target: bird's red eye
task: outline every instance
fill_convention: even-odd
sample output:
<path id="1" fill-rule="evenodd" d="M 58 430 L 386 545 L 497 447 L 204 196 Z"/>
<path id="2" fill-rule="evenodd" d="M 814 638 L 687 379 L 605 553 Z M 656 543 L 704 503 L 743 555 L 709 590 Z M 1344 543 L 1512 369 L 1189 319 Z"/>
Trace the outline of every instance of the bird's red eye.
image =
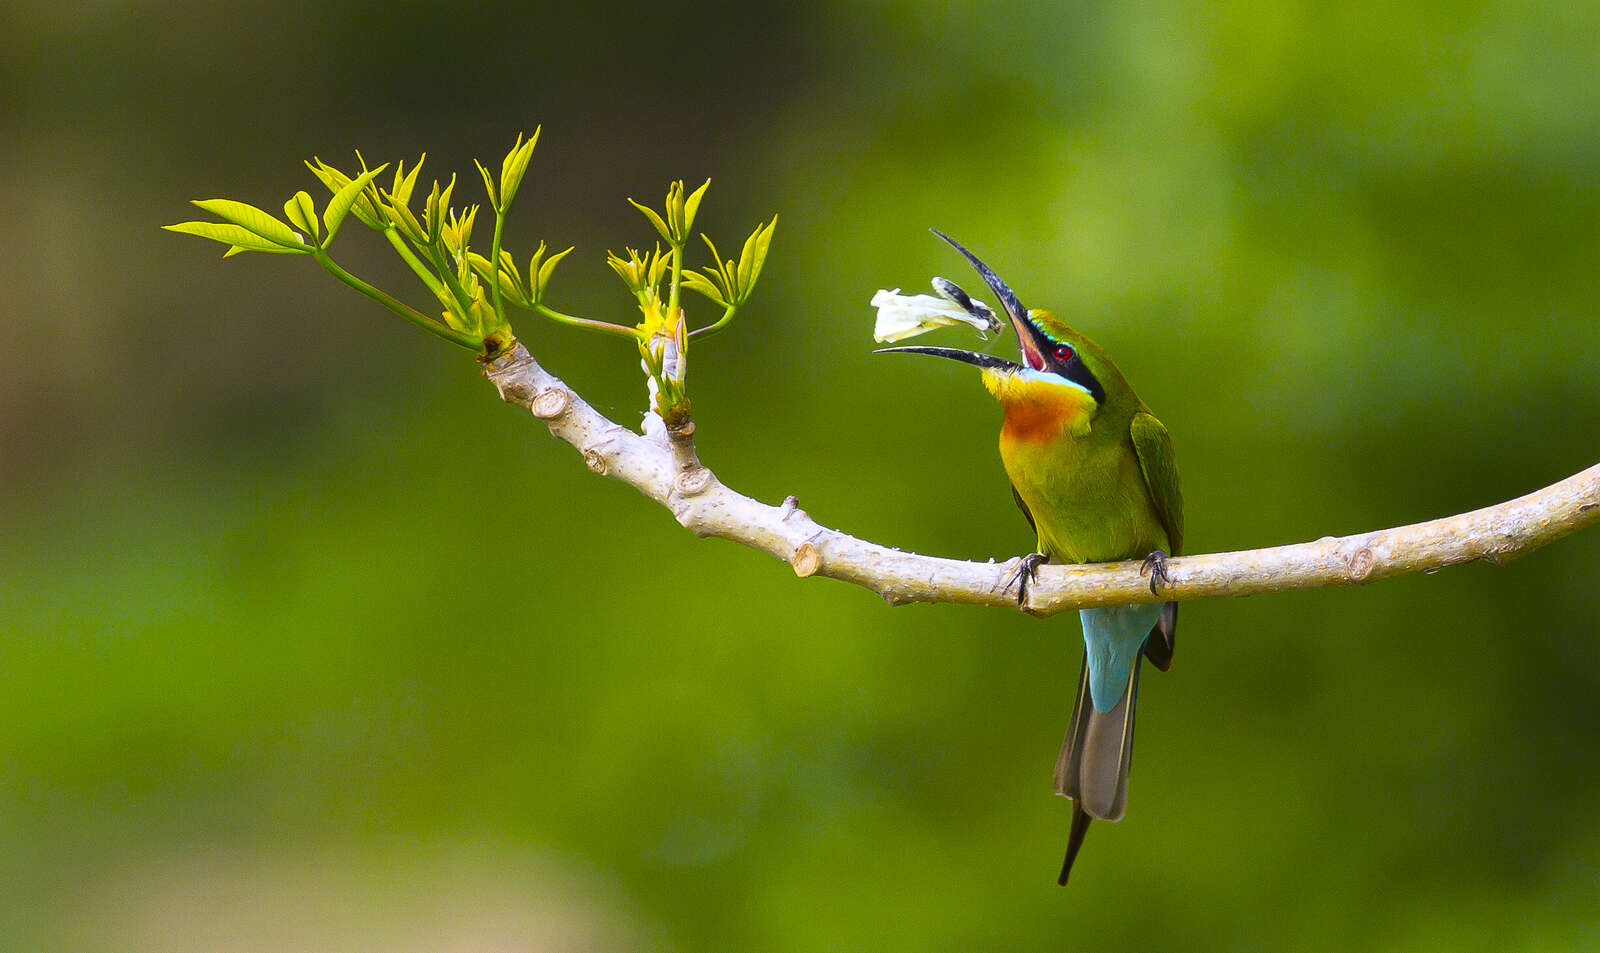
<path id="1" fill-rule="evenodd" d="M 1054 358 L 1059 362 L 1065 363 L 1071 360 L 1074 355 L 1074 350 L 1070 345 L 1064 344 L 1058 344 L 1054 351 Z"/>

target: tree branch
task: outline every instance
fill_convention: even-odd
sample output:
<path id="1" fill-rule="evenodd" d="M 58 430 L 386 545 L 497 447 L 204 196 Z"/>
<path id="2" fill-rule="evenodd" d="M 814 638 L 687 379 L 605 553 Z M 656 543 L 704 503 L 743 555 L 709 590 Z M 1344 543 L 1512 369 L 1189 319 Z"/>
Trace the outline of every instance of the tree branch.
<path id="1" fill-rule="evenodd" d="M 512 352 L 487 364 L 485 372 L 506 402 L 527 408 L 558 437 L 578 449 L 590 471 L 620 480 L 667 507 L 683 526 L 698 536 L 730 539 L 789 562 L 798 576 L 824 576 L 872 589 L 890 603 L 941 602 L 1015 608 L 1015 592 L 1006 590 L 1019 562 L 1016 557 L 1003 563 L 962 561 L 905 552 L 862 540 L 818 524 L 790 497 L 780 506 L 767 505 L 726 487 L 698 459 L 692 443 L 692 426 L 646 437 L 608 419 L 541 367 L 520 342 Z M 1171 583 L 1154 596 L 1138 562 L 1040 567 L 1038 582 L 1030 585 L 1024 611 L 1043 616 L 1075 608 L 1245 595 L 1360 583 L 1436 569 L 1480 559 L 1501 563 L 1600 521 L 1600 467 L 1600 463 L 1556 484 L 1505 503 L 1423 523 L 1266 549 L 1170 558 L 1165 568 Z"/>

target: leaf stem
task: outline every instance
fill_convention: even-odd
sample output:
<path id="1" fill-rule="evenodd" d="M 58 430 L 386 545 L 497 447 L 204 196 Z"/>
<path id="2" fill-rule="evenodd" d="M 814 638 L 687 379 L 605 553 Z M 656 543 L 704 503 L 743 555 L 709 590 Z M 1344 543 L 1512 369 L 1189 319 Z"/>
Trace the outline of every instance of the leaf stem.
<path id="1" fill-rule="evenodd" d="M 508 323 L 502 301 L 500 283 L 503 228 L 505 219 L 502 202 L 502 207 L 495 210 L 495 225 L 492 242 L 492 267 L 493 279 L 491 283 L 492 306 L 497 320 L 497 327 L 507 327 Z"/>
<path id="2" fill-rule="evenodd" d="M 680 288 L 682 273 L 683 243 L 672 244 L 672 258 L 668 308 L 669 315 L 676 315 L 680 301 Z"/>
<path id="3" fill-rule="evenodd" d="M 313 249 L 312 254 L 317 263 L 337 279 L 409 322 L 428 332 L 467 349 L 477 351 L 483 346 L 481 340 L 441 324 L 346 271 L 331 259 L 323 249 Z"/>
<path id="4" fill-rule="evenodd" d="M 738 309 L 738 305 L 729 305 L 722 316 L 715 323 L 689 331 L 689 337 L 694 338 L 702 336 L 709 336 L 718 332 L 725 328 L 731 321 Z"/>
<path id="5" fill-rule="evenodd" d="M 538 314 L 561 323 L 625 337 L 635 341 L 639 340 L 639 334 L 636 329 L 601 321 L 568 315 L 554 310 L 540 303 L 534 303 L 533 308 Z"/>
<path id="6" fill-rule="evenodd" d="M 412 251 L 406 240 L 399 233 L 396 227 L 390 225 L 384 229 L 385 236 L 397 252 L 411 269 L 436 297 L 442 297 L 447 290 L 439 279 Z"/>
<path id="7" fill-rule="evenodd" d="M 443 248 L 443 240 L 430 248 L 430 257 L 435 263 L 439 276 L 444 282 L 452 299 L 456 302 L 455 311 L 465 326 L 473 320 L 472 311 L 472 298 L 468 295 L 455 270 L 448 263 L 449 253 Z"/>

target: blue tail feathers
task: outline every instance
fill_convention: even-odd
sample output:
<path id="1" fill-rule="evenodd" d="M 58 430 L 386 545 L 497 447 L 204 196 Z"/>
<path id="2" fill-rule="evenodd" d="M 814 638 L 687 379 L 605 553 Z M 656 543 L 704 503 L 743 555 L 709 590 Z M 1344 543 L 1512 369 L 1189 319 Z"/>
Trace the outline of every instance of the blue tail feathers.
<path id="1" fill-rule="evenodd" d="M 1091 700 L 1096 711 L 1106 713 L 1116 706 L 1129 682 L 1132 669 L 1152 628 L 1160 617 L 1163 605 L 1158 603 L 1116 607 L 1084 609 L 1079 611 L 1086 651 Z"/>

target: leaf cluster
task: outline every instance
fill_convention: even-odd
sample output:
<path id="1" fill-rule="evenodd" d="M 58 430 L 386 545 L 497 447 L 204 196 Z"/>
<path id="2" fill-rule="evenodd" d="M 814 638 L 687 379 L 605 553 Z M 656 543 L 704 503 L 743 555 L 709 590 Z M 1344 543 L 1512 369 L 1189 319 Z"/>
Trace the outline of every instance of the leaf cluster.
<path id="1" fill-rule="evenodd" d="M 771 222 L 757 227 L 744 243 L 738 262 L 723 259 L 709 237 L 701 235 L 711 253 L 714 265 L 703 268 L 704 275 L 692 272 L 684 276 L 686 286 L 720 305 L 736 307 L 748 300 L 765 262 L 777 219 L 775 215 Z"/>
<path id="2" fill-rule="evenodd" d="M 426 154 L 408 169 L 404 161 L 396 162 L 386 186 L 378 182 L 388 163 L 369 169 L 358 151 L 359 170 L 354 176 L 316 157 L 305 164 L 330 194 L 321 212 L 308 192 L 298 191 L 283 204 L 283 219 L 249 204 L 228 199 L 198 200 L 194 204 L 222 221 L 187 221 L 164 228 L 224 243 L 226 258 L 246 251 L 307 256 L 339 280 L 428 332 L 479 352 L 486 361 L 506 352 L 516 343 L 505 309 L 509 304 L 561 323 L 634 339 L 652 386 L 657 411 L 666 419 L 687 415 L 685 380 L 689 339 L 723 330 L 749 297 L 765 262 L 776 220 L 758 225 L 746 241 L 738 261 L 723 260 L 709 237 L 702 235 L 713 262 L 699 272 L 684 269 L 685 249 L 710 180 L 691 192 L 679 180 L 671 183 L 660 211 L 629 199 L 651 223 L 661 239 L 648 253 L 626 248 L 626 258 L 608 252 L 607 261 L 633 295 L 643 317 L 633 326 L 574 316 L 549 307 L 544 300 L 555 268 L 574 248 L 552 253 L 542 240 L 524 266 L 502 244 L 505 219 L 530 167 L 540 130 L 520 137 L 502 159 L 497 176 L 481 161 L 476 162 L 495 222 L 488 255 L 471 249 L 480 206 L 472 203 L 459 210 L 452 204 L 457 179 L 434 180 L 418 212 L 412 206 Z M 436 300 L 431 314 L 415 309 L 348 272 L 330 256 L 331 245 L 350 216 L 382 235 Z M 685 286 L 723 309 L 718 319 L 690 331 L 680 299 Z"/>

